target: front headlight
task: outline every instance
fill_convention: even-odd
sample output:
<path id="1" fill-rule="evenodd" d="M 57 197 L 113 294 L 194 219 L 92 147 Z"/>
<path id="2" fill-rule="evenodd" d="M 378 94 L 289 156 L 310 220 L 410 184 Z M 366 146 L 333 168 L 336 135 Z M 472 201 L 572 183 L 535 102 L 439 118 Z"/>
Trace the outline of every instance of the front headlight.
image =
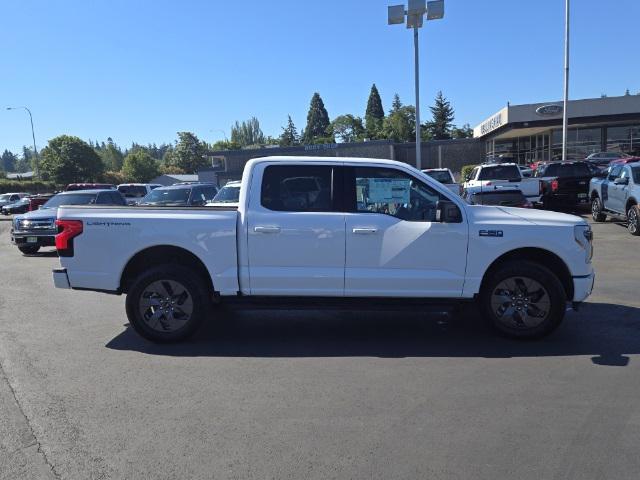
<path id="1" fill-rule="evenodd" d="M 585 252 L 585 260 L 587 264 L 591 261 L 593 253 L 593 247 L 592 243 L 593 239 L 593 233 L 591 227 L 586 224 L 581 225 L 574 226 L 574 238 L 576 242 Z"/>

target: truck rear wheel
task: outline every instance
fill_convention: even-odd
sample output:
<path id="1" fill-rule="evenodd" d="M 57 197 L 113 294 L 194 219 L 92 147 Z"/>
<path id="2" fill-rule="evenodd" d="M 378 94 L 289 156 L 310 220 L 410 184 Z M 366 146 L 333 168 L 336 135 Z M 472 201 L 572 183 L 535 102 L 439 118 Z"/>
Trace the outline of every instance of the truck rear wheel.
<path id="1" fill-rule="evenodd" d="M 145 338 L 154 342 L 167 343 L 180 341 L 192 335 L 201 325 L 209 310 L 210 302 L 205 282 L 200 276 L 190 269 L 177 265 L 163 265 L 144 272 L 136 278 L 128 292 L 126 300 L 126 312 L 130 323 L 136 332 Z"/>
<path id="2" fill-rule="evenodd" d="M 28 246 L 20 246 L 18 247 L 19 251 L 26 255 L 32 255 L 38 252 L 40 248 L 39 246 L 35 245 L 36 246 L 32 245 Z"/>
<path id="3" fill-rule="evenodd" d="M 603 212 L 603 206 L 600 198 L 596 196 L 597 197 L 593 197 L 591 209 L 592 213 L 592 217 L 595 222 L 602 222 L 606 221 L 607 217 Z"/>
<path id="4" fill-rule="evenodd" d="M 564 316 L 567 301 L 565 291 L 560 281 L 550 270 L 536 263 L 527 261 L 507 262 L 489 275 L 483 284 L 480 294 L 480 301 L 483 314 L 493 328 L 506 336 L 523 339 L 540 338 L 552 332 L 561 322 Z"/>

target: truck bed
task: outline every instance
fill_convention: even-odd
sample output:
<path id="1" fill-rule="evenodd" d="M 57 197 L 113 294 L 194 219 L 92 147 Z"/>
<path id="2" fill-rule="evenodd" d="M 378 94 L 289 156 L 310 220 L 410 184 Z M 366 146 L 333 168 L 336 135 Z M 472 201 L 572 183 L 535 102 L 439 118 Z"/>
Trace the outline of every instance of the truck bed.
<path id="1" fill-rule="evenodd" d="M 62 267 L 69 270 L 69 283 L 72 288 L 90 288 L 116 292 L 120 290 L 120 278 L 128 262 L 137 254 L 151 247 L 156 248 L 164 246 L 179 247 L 199 258 L 210 273 L 216 290 L 234 292 L 238 290 L 236 231 L 238 214 L 236 207 L 163 207 L 63 206 L 58 211 L 58 219 L 79 220 L 83 221 L 83 233 L 73 239 L 74 257 L 60 257 Z"/>

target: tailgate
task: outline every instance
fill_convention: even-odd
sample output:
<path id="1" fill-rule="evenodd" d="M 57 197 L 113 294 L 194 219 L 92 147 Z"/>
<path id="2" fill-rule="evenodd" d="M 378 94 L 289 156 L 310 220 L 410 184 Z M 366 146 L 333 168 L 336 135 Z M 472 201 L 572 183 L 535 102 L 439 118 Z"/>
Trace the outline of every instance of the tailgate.
<path id="1" fill-rule="evenodd" d="M 74 288 L 111 291 L 119 291 L 121 276 L 128 262 L 135 256 L 151 248 L 178 248 L 191 253 L 201 260 L 211 275 L 216 291 L 238 291 L 236 242 L 237 210 L 231 209 L 186 208 L 97 207 L 61 207 L 58 212 L 58 219 L 82 221 L 82 232 L 73 239 L 73 256 L 60 257 L 61 266 L 66 269 L 70 286 Z M 166 255 L 166 263 L 172 262 L 171 255 Z"/>

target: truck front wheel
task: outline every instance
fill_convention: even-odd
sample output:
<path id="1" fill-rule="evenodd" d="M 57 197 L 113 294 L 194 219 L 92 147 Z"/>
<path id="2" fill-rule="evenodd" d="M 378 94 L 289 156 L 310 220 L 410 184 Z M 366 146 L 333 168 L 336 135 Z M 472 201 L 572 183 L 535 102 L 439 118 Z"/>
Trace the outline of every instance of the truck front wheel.
<path id="1" fill-rule="evenodd" d="M 480 301 L 483 313 L 491 326 L 503 334 L 514 338 L 529 339 L 542 337 L 552 332 L 561 322 L 564 316 L 566 305 L 566 293 L 559 279 L 548 268 L 533 262 L 525 261 L 507 262 L 498 268 L 484 281 L 480 294 Z"/>
<path id="2" fill-rule="evenodd" d="M 129 321 L 134 330 L 143 337 L 154 342 L 165 343 L 175 342 L 185 339 L 194 333 L 202 323 L 209 309 L 209 297 L 204 280 L 192 270 L 178 265 L 163 265 L 144 272 L 136 278 L 128 292 L 126 300 L 126 310 Z"/>

